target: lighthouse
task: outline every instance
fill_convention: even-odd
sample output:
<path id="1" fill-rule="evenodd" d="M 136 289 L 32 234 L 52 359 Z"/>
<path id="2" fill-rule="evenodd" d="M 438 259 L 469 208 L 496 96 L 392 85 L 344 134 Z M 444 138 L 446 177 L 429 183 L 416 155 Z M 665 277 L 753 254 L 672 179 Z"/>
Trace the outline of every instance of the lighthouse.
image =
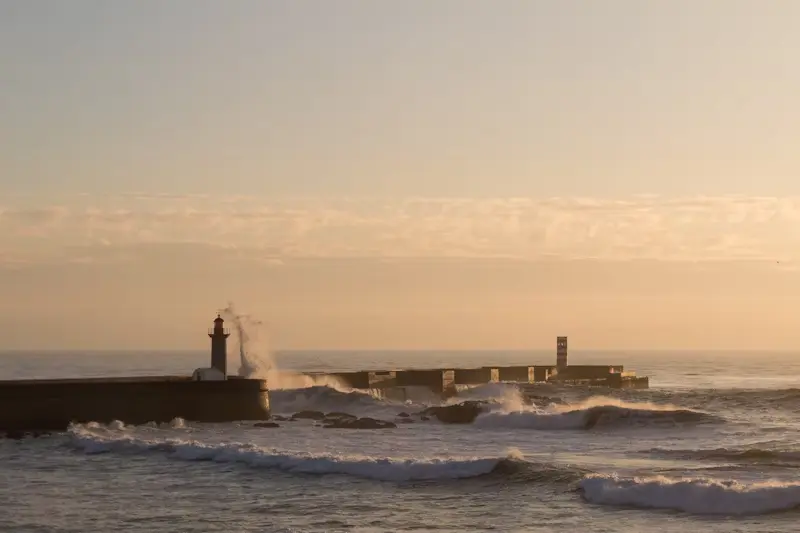
<path id="1" fill-rule="evenodd" d="M 208 368 L 198 368 L 193 373 L 192 379 L 198 381 L 223 381 L 227 379 L 227 339 L 231 334 L 224 326 L 224 321 L 219 314 L 214 321 L 214 327 L 209 330 L 208 334 L 211 339 L 211 366 Z"/>
<path id="2" fill-rule="evenodd" d="M 557 369 L 561 371 L 566 369 L 568 365 L 567 363 L 568 359 L 567 336 L 558 336 L 557 339 Z"/>
<path id="3" fill-rule="evenodd" d="M 224 326 L 224 321 L 219 314 L 214 321 L 214 327 L 208 334 L 211 339 L 211 367 L 221 372 L 223 376 L 227 376 L 227 339 L 231 334 Z"/>

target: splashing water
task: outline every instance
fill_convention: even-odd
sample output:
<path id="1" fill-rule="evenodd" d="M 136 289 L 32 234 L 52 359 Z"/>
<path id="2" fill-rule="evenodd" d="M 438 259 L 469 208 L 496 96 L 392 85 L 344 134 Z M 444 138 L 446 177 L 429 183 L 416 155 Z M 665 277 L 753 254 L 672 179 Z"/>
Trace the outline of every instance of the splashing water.
<path id="1" fill-rule="evenodd" d="M 239 349 L 240 366 L 238 372 L 239 377 L 268 379 L 271 371 L 275 365 L 268 346 L 258 346 L 258 332 L 265 327 L 262 322 L 248 315 L 238 313 L 235 309 L 233 303 L 229 303 L 227 307 L 221 311 L 221 315 L 228 321 L 232 322 Z"/>
<path id="2" fill-rule="evenodd" d="M 267 381 L 271 389 L 296 389 L 317 386 L 326 386 L 343 391 L 350 391 L 337 379 L 329 376 L 313 377 L 295 372 L 279 369 L 266 340 L 267 336 L 266 324 L 250 315 L 239 313 L 235 308 L 233 303 L 229 303 L 220 313 L 225 319 L 233 324 L 233 331 L 238 344 L 239 360 L 238 376 L 246 378 L 257 379 L 263 379 Z"/>

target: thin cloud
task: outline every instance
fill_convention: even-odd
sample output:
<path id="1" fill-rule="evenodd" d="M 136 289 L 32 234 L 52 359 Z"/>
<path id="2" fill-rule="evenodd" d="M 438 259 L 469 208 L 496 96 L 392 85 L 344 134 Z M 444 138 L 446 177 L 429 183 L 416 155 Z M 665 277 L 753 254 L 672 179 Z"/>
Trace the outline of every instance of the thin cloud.
<path id="1" fill-rule="evenodd" d="M 245 197 L 216 198 L 202 195 L 182 196 L 133 194 L 98 198 L 84 196 L 65 199 L 57 205 L 0 205 L 0 261 L 18 264 L 47 257 L 64 257 L 65 250 L 148 244 L 187 243 L 230 247 L 276 266 L 291 258 L 506 258 L 533 260 L 557 257 L 565 259 L 698 261 L 713 260 L 748 260 L 793 261 L 800 252 L 800 198 L 743 197 L 739 196 L 675 198 L 640 196 L 622 199 L 568 198 L 533 199 L 527 198 L 413 198 L 394 201 L 371 199 L 291 199 L 273 200 Z"/>

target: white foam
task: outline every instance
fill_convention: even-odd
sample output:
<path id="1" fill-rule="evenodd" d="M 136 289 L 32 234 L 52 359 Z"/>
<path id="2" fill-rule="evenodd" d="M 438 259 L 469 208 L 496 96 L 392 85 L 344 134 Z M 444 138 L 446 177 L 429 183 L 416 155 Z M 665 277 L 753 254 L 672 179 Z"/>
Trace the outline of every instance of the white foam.
<path id="1" fill-rule="evenodd" d="M 358 415 L 394 416 L 402 404 L 380 399 L 374 396 L 367 391 L 351 390 L 339 390 L 325 386 L 317 386 L 307 388 L 283 390 L 272 390 L 270 394 L 270 402 L 273 412 L 278 413 L 288 414 L 303 410 L 311 410 L 328 412 L 333 411 L 342 411 Z"/>
<path id="2" fill-rule="evenodd" d="M 584 429 L 586 424 L 584 410 L 572 413 L 546 413 L 531 411 L 518 411 L 516 412 L 492 412 L 479 416 L 473 424 L 481 428 L 549 430 L 571 430 Z"/>
<path id="3" fill-rule="evenodd" d="M 389 402 L 401 403 L 406 406 L 425 406 L 434 404 L 438 405 L 441 401 L 441 396 L 425 386 L 402 386 L 400 387 L 391 387 L 384 389 L 371 389 L 370 392 L 374 397 Z"/>
<path id="4" fill-rule="evenodd" d="M 249 315 L 237 313 L 232 302 L 229 306 L 220 312 L 225 318 L 233 324 L 234 339 L 238 345 L 239 361 L 239 367 L 238 374 L 243 377 L 255 379 L 263 379 L 267 381 L 271 390 L 297 389 L 318 386 L 326 386 L 331 388 L 343 390 L 345 387 L 341 380 L 331 376 L 310 376 L 287 370 L 282 370 L 278 366 L 268 342 L 268 333 L 265 323 Z"/>
<path id="5" fill-rule="evenodd" d="M 172 420 L 168 425 L 170 427 L 174 429 L 184 429 L 188 427 L 185 420 L 183 418 L 177 417 Z"/>
<path id="6" fill-rule="evenodd" d="M 505 412 L 510 412 L 521 411 L 526 409 L 524 398 L 518 386 L 514 384 L 504 383 L 489 383 L 475 386 L 459 386 L 457 395 L 449 399 L 445 404 L 456 404 L 468 400 L 484 400 L 490 402 L 491 409 Z"/>
<path id="7" fill-rule="evenodd" d="M 293 473 L 312 474 L 342 474 L 383 481 L 437 480 L 469 478 L 484 475 L 493 471 L 504 458 L 488 457 L 449 458 L 445 459 L 374 457 L 366 456 L 301 453 L 267 449 L 252 444 L 234 443 L 210 444 L 191 440 L 175 439 L 144 439 L 125 432 L 87 425 L 77 425 L 70 428 L 70 444 L 88 454 L 109 453 L 163 453 L 176 460 L 191 461 L 210 461 L 224 463 L 241 463 L 256 467 L 265 467 Z M 510 457 L 516 459 L 521 457 L 518 450 L 511 450 Z"/>
<path id="8" fill-rule="evenodd" d="M 501 408 L 479 416 L 475 423 L 477 427 L 490 428 L 550 430 L 575 430 L 598 426 L 627 425 L 648 425 L 661 424 L 674 425 L 681 422 L 701 421 L 714 418 L 707 414 L 670 405 L 663 405 L 640 402 L 627 402 L 614 398 L 594 397 L 578 404 L 558 405 L 553 404 L 541 409 L 534 406 L 523 406 L 517 409 L 508 409 L 506 403 Z"/>
<path id="9" fill-rule="evenodd" d="M 594 504 L 678 510 L 694 514 L 717 515 L 755 515 L 787 510 L 800 506 L 800 483 L 764 482 L 745 484 L 735 481 L 726 481 L 703 478 L 692 478 L 678 479 L 662 477 L 634 478 L 621 478 L 615 475 L 589 475 L 579 483 L 585 499 Z"/>
<path id="10" fill-rule="evenodd" d="M 605 396 L 593 396 L 583 401 L 575 404 L 553 405 L 549 408 L 554 412 L 566 412 L 589 409 L 595 407 L 616 407 L 624 409 L 642 411 L 660 412 L 671 411 L 682 411 L 686 409 L 672 404 L 658 404 L 650 402 L 635 402 L 627 401 L 617 398 Z"/>

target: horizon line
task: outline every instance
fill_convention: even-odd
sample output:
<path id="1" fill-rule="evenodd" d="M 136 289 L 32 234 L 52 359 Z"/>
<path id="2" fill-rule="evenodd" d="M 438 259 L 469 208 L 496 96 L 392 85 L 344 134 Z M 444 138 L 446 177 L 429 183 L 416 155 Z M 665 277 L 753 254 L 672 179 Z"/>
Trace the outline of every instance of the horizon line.
<path id="1" fill-rule="evenodd" d="M 271 350 L 271 354 L 290 353 L 415 353 L 445 352 L 450 353 L 494 353 L 551 352 L 555 354 L 555 347 L 537 348 L 385 348 L 284 348 Z M 622 353 L 641 352 L 653 353 L 658 352 L 698 352 L 713 353 L 717 352 L 734 353 L 769 352 L 778 353 L 791 353 L 800 352 L 800 347 L 794 348 L 769 348 L 765 347 L 743 348 L 696 348 L 690 347 L 674 348 L 572 348 L 569 353 L 574 354 L 618 352 Z M 0 354 L 19 353 L 73 353 L 77 352 L 90 353 L 126 353 L 139 352 L 162 353 L 190 353 L 207 352 L 208 348 L 0 348 Z"/>

